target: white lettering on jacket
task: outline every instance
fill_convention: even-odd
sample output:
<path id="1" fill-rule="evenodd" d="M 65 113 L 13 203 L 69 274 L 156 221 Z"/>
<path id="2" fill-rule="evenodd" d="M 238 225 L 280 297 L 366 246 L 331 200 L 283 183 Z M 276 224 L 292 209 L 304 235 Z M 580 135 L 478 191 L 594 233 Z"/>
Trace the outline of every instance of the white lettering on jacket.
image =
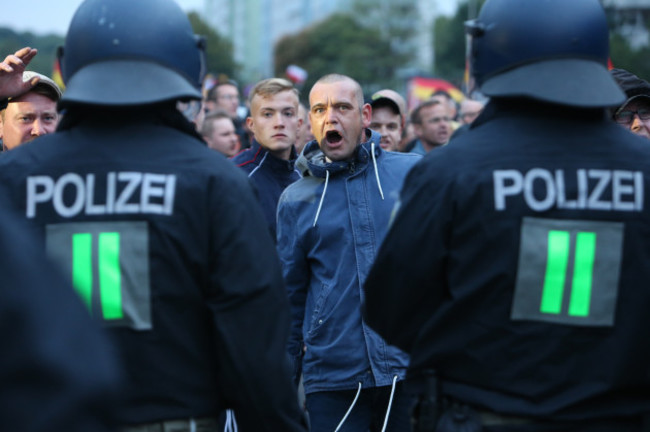
<path id="1" fill-rule="evenodd" d="M 644 205 L 644 179 L 643 172 L 637 171 L 590 169 L 577 169 L 574 173 L 559 169 L 553 172 L 540 168 L 534 168 L 524 173 L 513 169 L 493 171 L 494 199 L 494 206 L 497 211 L 506 211 L 509 199 L 522 198 L 530 209 L 539 212 L 545 211 L 554 207 L 560 209 L 583 209 L 609 211 L 643 211 Z M 570 179 L 576 185 L 574 196 L 567 196 L 566 184 Z"/>
<path id="2" fill-rule="evenodd" d="M 45 175 L 27 177 L 27 198 L 26 217 L 31 218 L 36 217 L 37 211 L 45 206 L 51 206 L 61 216 L 67 218 L 73 217 L 81 213 L 88 215 L 123 214 L 150 214 L 173 215 L 176 183 L 176 176 L 172 174 L 160 174 L 136 172 L 108 172 L 102 187 L 98 187 L 95 174 L 86 174 L 85 177 L 75 173 L 66 173 L 56 179 Z"/>

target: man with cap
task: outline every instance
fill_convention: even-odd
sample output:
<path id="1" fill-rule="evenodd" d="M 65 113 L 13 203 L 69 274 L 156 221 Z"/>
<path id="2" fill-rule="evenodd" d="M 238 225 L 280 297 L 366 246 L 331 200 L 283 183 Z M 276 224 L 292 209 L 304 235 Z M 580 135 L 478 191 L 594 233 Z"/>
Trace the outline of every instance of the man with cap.
<path id="1" fill-rule="evenodd" d="M 0 135 L 3 145 L 3 150 L 10 150 L 35 138 L 55 131 L 59 120 L 57 109 L 57 104 L 62 94 L 57 84 L 47 76 L 31 71 L 25 71 L 22 75 L 23 83 L 35 83 L 32 87 L 5 100 L 6 105 L 0 105 Z"/>
<path id="2" fill-rule="evenodd" d="M 617 68 L 610 71 L 612 75 L 627 96 L 626 100 L 620 107 L 616 107 L 613 111 L 613 117 L 616 122 L 636 134 L 650 139 L 650 84 L 645 80 L 640 78 L 627 70 Z"/>
<path id="3" fill-rule="evenodd" d="M 305 431 L 285 349 L 289 333 L 289 305 L 275 248 L 248 178 L 227 159 L 207 147 L 192 124 L 177 108 L 177 101 L 200 101 L 205 62 L 203 38 L 195 36 L 186 14 L 173 0 L 84 0 L 73 16 L 63 49 L 59 51 L 66 91 L 59 103 L 65 114 L 56 132 L 19 147 L 0 158 L 0 193 L 11 198 L 53 259 L 59 263 L 93 317 L 104 326 L 116 348 L 127 379 L 117 417 L 123 431 L 217 432 L 220 413 L 233 409 L 240 431 Z"/>
<path id="4" fill-rule="evenodd" d="M 398 146 L 402 137 L 405 124 L 406 114 L 406 104 L 403 98 L 395 91 L 389 89 L 385 89 L 379 91 L 372 95 L 370 104 L 372 108 L 372 118 L 369 128 L 378 132 L 381 136 L 380 145 L 384 150 L 391 151 L 398 151 Z"/>
<path id="5" fill-rule="evenodd" d="M 623 130 L 608 118 L 608 109 L 622 104 L 626 97 L 607 70 L 609 38 L 606 16 L 599 0 L 486 0 L 477 19 L 466 24 L 471 37 L 472 71 L 483 93 L 491 98 L 481 116 L 453 143 L 427 156 L 412 170 L 402 190 L 399 209 L 365 283 L 365 318 L 384 339 L 411 354 L 407 380 L 420 399 L 415 411 L 416 430 L 472 431 L 646 431 L 650 414 L 650 303 L 649 231 L 650 149 L 645 140 Z"/>

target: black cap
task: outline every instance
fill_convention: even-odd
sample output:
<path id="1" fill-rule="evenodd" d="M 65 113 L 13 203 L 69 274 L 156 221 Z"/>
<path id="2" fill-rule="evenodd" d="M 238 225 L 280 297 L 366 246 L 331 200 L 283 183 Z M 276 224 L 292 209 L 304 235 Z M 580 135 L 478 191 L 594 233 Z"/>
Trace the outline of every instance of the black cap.
<path id="1" fill-rule="evenodd" d="M 626 93 L 627 99 L 621 106 L 625 106 L 633 100 L 641 98 L 645 98 L 650 99 L 650 83 L 647 81 L 626 70 L 618 68 L 615 68 L 610 71 L 613 77 L 624 92 Z"/>

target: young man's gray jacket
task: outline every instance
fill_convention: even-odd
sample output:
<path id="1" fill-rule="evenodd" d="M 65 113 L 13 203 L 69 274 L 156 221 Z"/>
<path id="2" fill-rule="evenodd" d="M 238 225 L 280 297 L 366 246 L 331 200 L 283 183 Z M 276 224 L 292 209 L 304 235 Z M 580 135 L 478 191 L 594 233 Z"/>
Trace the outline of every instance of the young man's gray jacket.
<path id="1" fill-rule="evenodd" d="M 391 385 L 394 378 L 403 379 L 408 362 L 407 354 L 388 344 L 364 323 L 361 316 L 362 287 L 380 244 L 387 232 L 390 218 L 404 179 L 411 167 L 420 159 L 419 155 L 385 152 L 379 145 L 380 134 L 367 131 L 368 140 L 360 145 L 351 160 L 328 162 L 315 140 L 308 144 L 296 164 L 304 177 L 284 190 L 278 206 L 278 247 L 292 310 L 292 327 L 288 350 L 294 361 L 295 379 L 303 369 L 305 392 L 352 389 Z"/>

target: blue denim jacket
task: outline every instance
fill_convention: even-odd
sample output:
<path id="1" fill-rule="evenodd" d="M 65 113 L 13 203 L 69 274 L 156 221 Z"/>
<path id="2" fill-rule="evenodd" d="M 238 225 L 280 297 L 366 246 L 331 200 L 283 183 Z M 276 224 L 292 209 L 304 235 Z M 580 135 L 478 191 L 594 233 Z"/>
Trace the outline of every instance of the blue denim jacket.
<path id="1" fill-rule="evenodd" d="M 361 314 L 363 295 L 362 287 L 380 244 L 388 229 L 389 221 L 407 171 L 421 158 L 417 155 L 386 152 L 379 147 L 379 134 L 373 132 L 368 141 L 360 145 L 352 160 L 327 162 L 316 141 L 308 144 L 296 165 L 304 176 L 282 193 L 278 207 L 278 248 L 292 309 L 292 328 L 288 350 L 293 359 L 296 378 L 302 368 L 305 392 L 356 389 L 361 382 L 362 388 L 391 385 L 393 378 L 404 379 L 409 357 L 397 348 L 389 345 L 363 321 Z"/>

